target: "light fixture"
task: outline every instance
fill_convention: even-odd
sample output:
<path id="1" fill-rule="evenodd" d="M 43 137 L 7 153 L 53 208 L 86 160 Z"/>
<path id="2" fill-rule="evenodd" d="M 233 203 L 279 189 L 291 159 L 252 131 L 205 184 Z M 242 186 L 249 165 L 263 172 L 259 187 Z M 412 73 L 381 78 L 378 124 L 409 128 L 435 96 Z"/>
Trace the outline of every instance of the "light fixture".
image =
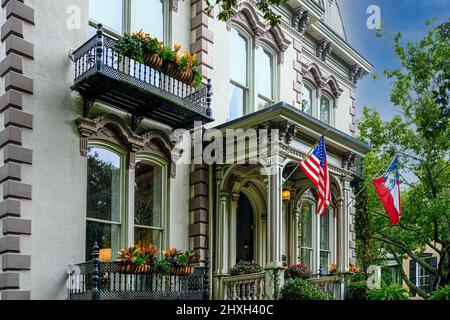
<path id="1" fill-rule="evenodd" d="M 107 248 L 105 249 L 100 249 L 99 252 L 99 260 L 102 261 L 111 261 L 112 259 L 112 250 L 111 248 Z"/>
<path id="2" fill-rule="evenodd" d="M 291 197 L 291 195 L 290 190 L 286 189 L 283 189 L 282 192 L 282 200 L 283 202 L 287 202 L 290 201 Z"/>

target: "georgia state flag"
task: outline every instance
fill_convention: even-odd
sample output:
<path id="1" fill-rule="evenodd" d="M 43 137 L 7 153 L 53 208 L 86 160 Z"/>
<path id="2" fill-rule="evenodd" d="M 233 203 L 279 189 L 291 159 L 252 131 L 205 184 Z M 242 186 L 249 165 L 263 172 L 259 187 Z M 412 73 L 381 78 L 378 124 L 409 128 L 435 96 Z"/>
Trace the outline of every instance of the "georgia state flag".
<path id="1" fill-rule="evenodd" d="M 398 159 L 396 155 L 395 157 L 387 170 L 384 175 L 380 177 L 373 180 L 374 185 L 377 193 L 385 208 L 389 215 L 391 221 L 393 225 L 396 225 L 400 220 L 402 214 L 401 210 L 400 195 L 400 182 L 398 168 Z"/>

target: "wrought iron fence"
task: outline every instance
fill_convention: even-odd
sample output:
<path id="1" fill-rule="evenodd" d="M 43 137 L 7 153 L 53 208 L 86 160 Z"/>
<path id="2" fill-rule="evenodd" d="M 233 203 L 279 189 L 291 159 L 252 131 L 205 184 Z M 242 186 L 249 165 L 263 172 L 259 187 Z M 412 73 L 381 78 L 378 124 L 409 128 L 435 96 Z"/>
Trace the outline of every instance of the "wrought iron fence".
<path id="1" fill-rule="evenodd" d="M 89 40 L 79 48 L 73 52 L 73 58 L 75 66 L 75 88 L 82 85 L 82 81 L 99 73 L 110 78 L 133 86 L 141 90 L 149 92 L 207 117 L 211 117 L 211 85 L 209 79 L 207 84 L 202 84 L 198 87 L 183 82 L 168 75 L 163 73 L 162 71 L 139 62 L 120 54 L 115 50 L 117 41 L 111 37 L 103 34 L 102 27 L 100 24 L 96 35 Z"/>
<path id="2" fill-rule="evenodd" d="M 154 274 L 142 274 L 124 273 L 120 262 L 106 262 L 98 261 L 98 249 L 93 252 L 94 257 L 92 261 L 69 266 L 69 300 L 204 300 L 208 299 L 208 263 L 203 267 L 196 267 L 192 275 L 188 276 L 181 276 Z"/>

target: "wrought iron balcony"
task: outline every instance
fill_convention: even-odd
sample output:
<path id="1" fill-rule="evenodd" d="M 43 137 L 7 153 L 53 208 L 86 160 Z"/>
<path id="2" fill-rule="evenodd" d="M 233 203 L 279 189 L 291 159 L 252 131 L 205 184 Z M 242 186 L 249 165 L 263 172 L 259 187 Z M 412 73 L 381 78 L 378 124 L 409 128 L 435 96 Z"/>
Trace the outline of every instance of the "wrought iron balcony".
<path id="1" fill-rule="evenodd" d="M 115 50 L 116 40 L 104 34 L 100 24 L 96 35 L 89 40 L 74 52 L 72 57 L 75 63 L 75 77 L 72 89 L 77 91 L 84 97 L 83 116 L 86 117 L 92 104 L 96 101 L 115 107 L 130 113 L 132 117 L 131 126 L 134 131 L 142 118 L 149 118 L 168 125 L 174 128 L 192 128 L 194 121 L 200 121 L 206 123 L 213 121 L 211 111 L 211 83 L 209 78 L 207 84 L 203 84 L 198 88 L 180 81 L 167 75 L 156 69 L 143 64 L 124 56 L 119 56 Z"/>
<path id="2" fill-rule="evenodd" d="M 196 267 L 194 273 L 189 276 L 167 276 L 159 274 L 135 274 L 123 273 L 119 262 L 98 262 L 93 261 L 69 266 L 69 300 L 204 300 L 208 299 L 208 273 L 206 267 Z"/>

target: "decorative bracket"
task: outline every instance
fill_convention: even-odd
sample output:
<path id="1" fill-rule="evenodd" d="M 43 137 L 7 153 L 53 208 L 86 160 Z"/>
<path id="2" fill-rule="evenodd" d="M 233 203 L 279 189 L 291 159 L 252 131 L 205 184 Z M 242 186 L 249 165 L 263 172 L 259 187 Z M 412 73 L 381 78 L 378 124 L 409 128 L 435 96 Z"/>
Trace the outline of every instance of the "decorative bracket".
<path id="1" fill-rule="evenodd" d="M 305 9 L 301 7 L 298 11 L 294 12 L 292 21 L 292 25 L 298 32 L 302 34 L 305 32 L 311 18 L 311 14 Z"/>
<path id="2" fill-rule="evenodd" d="M 330 55 L 333 48 L 333 44 L 327 39 L 325 38 L 318 42 L 317 55 L 321 60 L 325 62 Z"/>
<path id="3" fill-rule="evenodd" d="M 357 64 L 355 64 L 350 68 L 349 75 L 349 80 L 356 85 L 359 79 L 361 78 L 362 74 L 362 67 Z"/>

